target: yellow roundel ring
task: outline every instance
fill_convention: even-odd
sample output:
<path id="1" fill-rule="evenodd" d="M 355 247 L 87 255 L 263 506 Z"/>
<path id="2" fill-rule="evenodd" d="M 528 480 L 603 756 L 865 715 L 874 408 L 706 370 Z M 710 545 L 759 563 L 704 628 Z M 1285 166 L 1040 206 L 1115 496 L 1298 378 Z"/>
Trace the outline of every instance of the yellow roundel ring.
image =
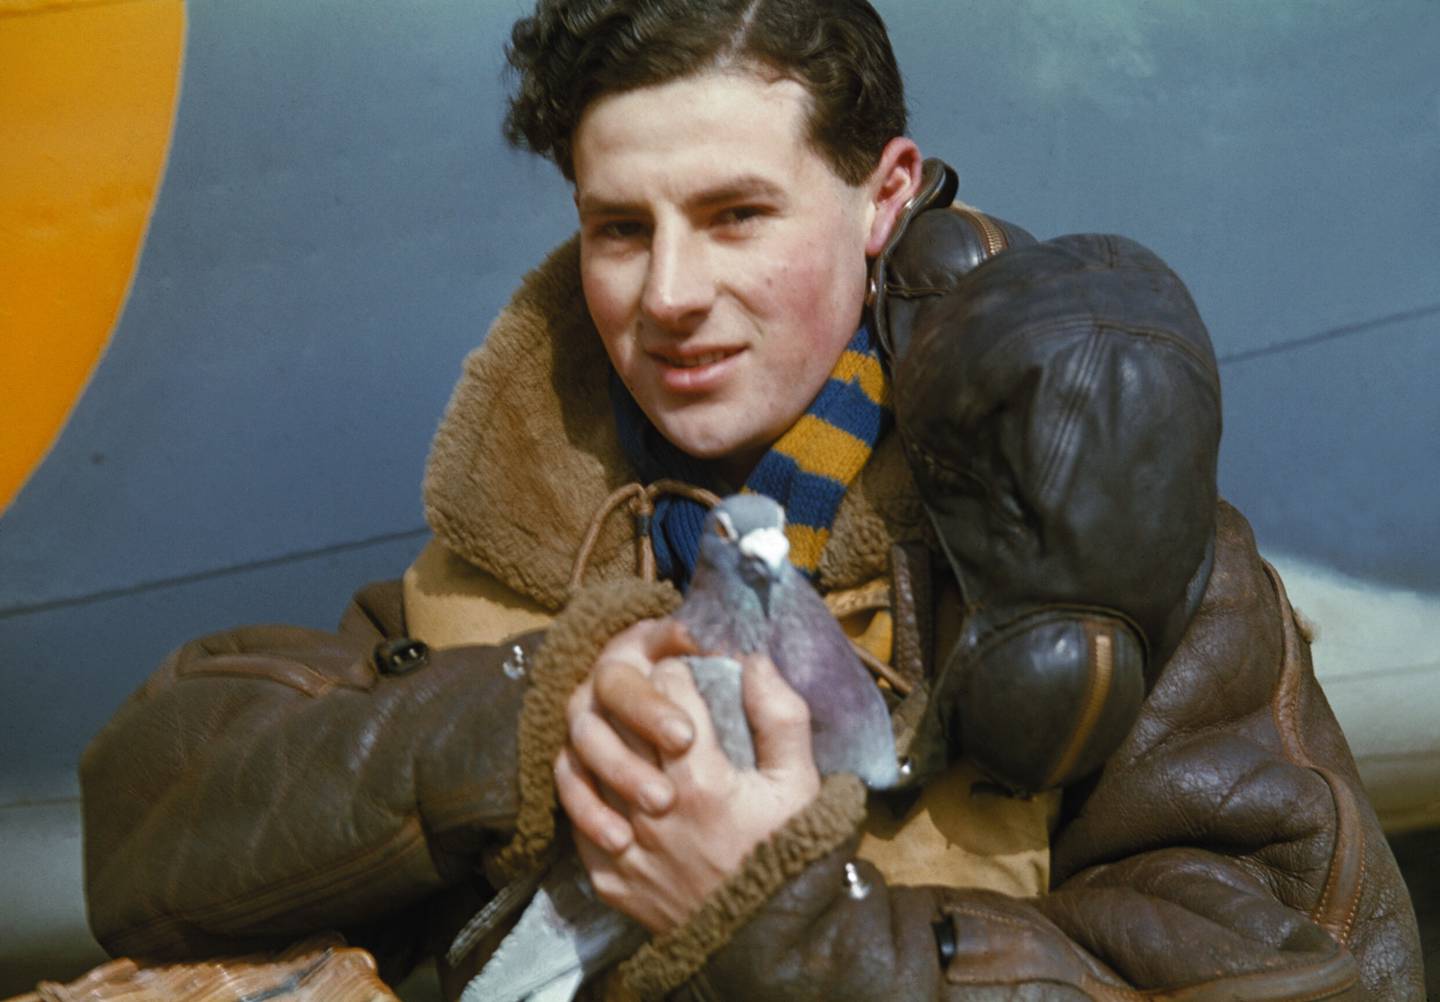
<path id="1" fill-rule="evenodd" d="M 8 505 L 59 434 L 111 336 L 126 298 L 159 186 L 172 133 L 184 50 L 185 16 L 183 0 L 0 0 L 0 512 Z"/>

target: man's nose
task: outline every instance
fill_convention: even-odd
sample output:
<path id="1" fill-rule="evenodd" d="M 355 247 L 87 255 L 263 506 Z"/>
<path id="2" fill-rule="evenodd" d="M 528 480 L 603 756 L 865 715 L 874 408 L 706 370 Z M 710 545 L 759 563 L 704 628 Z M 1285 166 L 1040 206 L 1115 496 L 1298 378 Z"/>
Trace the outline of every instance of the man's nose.
<path id="1" fill-rule="evenodd" d="M 659 227 L 652 237 L 649 265 L 641 308 L 657 325 L 667 329 L 684 331 L 699 322 L 709 310 L 715 296 L 715 285 L 705 244 L 700 235 L 683 228 Z"/>

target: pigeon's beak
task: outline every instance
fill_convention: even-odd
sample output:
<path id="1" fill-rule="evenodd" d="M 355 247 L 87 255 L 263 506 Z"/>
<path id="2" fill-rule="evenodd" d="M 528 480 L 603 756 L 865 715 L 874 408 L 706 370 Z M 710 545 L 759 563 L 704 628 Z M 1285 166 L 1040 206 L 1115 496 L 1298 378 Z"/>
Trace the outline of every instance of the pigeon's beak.
<path id="1" fill-rule="evenodd" d="M 778 528 L 753 529 L 741 538 L 739 546 L 747 572 L 746 576 L 758 597 L 767 618 L 770 614 L 770 598 L 773 585 L 780 580 L 788 557 L 789 543 L 783 531 Z"/>
<path id="2" fill-rule="evenodd" d="M 765 528 L 748 531 L 739 541 L 740 552 L 747 560 L 764 567 L 769 576 L 775 579 L 779 578 L 788 557 L 789 541 L 781 528 Z"/>

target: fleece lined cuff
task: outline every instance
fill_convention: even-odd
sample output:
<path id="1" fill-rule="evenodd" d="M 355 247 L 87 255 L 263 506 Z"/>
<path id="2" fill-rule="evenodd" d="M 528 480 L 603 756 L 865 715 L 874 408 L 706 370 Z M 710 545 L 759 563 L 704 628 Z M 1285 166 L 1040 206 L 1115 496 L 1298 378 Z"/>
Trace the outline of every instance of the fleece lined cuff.
<path id="1" fill-rule="evenodd" d="M 571 694 L 589 672 L 604 645 L 616 634 L 639 620 L 667 615 L 680 604 L 680 596 L 671 585 L 634 579 L 593 585 L 579 592 L 550 627 L 535 661 L 530 688 L 525 696 L 518 737 L 518 775 L 520 800 L 514 837 L 497 858 L 497 864 L 511 879 L 535 869 L 554 841 L 556 800 L 552 768 L 567 736 L 565 708 Z"/>
<path id="2" fill-rule="evenodd" d="M 862 783 L 851 774 L 836 774 L 825 778 L 819 795 L 748 855 L 739 870 L 718 887 L 683 925 L 654 939 L 619 967 L 619 975 L 626 989 L 642 1000 L 662 998 L 697 974 L 711 955 L 722 947 L 781 887 L 855 834 L 865 815 L 866 791 Z"/>

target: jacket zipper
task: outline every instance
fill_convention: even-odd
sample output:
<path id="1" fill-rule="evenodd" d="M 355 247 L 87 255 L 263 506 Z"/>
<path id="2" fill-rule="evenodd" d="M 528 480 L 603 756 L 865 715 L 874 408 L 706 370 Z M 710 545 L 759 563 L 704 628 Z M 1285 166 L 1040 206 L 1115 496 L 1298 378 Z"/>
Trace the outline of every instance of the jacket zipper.
<path id="1" fill-rule="evenodd" d="M 986 259 L 996 255 L 1008 247 L 1008 242 L 1002 230 L 988 217 L 982 213 L 967 206 L 956 205 L 952 207 L 977 230 L 985 246 Z"/>

